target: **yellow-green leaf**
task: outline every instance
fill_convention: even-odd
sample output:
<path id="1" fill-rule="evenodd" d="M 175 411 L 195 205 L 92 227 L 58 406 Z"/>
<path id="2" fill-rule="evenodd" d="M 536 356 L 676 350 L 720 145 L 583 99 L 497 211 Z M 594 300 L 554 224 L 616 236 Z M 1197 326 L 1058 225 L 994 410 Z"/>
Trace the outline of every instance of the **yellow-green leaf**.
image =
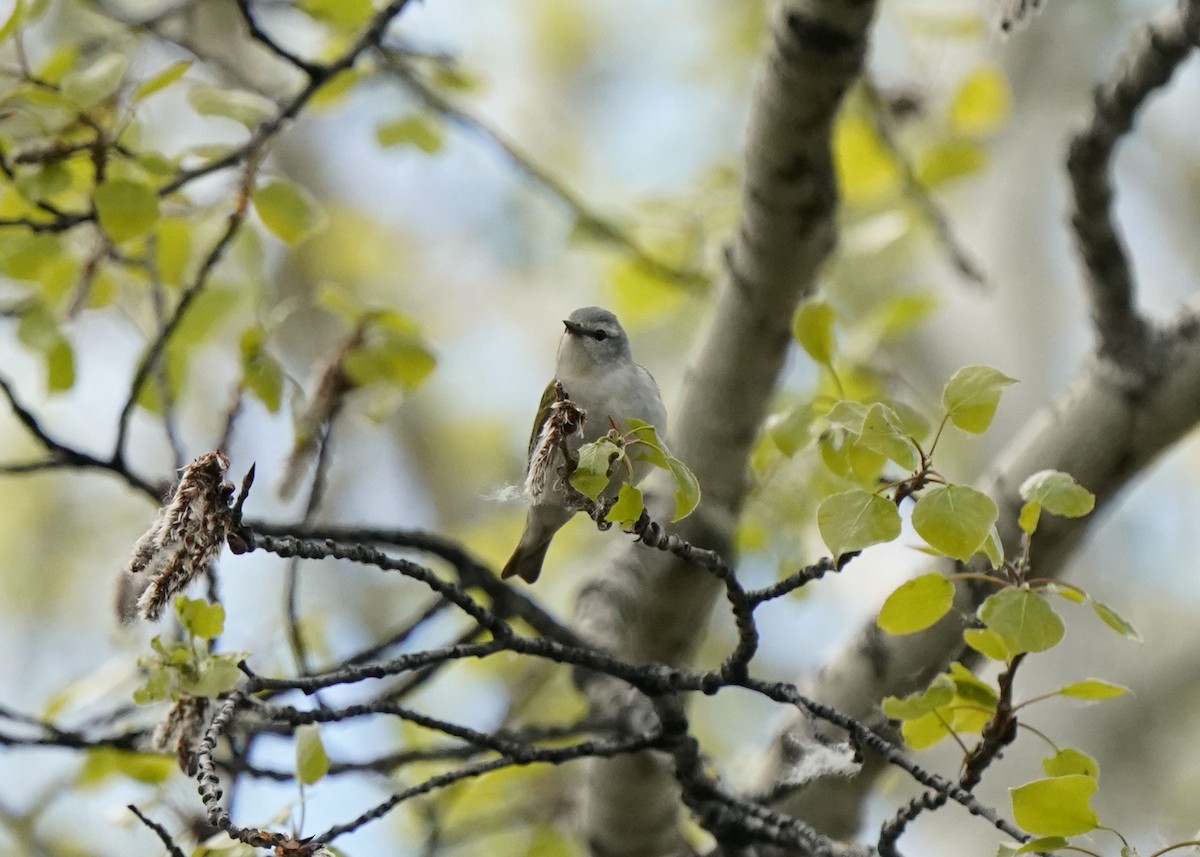
<path id="1" fill-rule="evenodd" d="M 209 639 L 219 636 L 223 630 L 225 615 L 224 607 L 219 603 L 210 603 L 202 599 L 192 599 L 181 595 L 176 597 L 174 607 L 184 628 L 194 636 Z"/>
<path id="2" fill-rule="evenodd" d="M 792 329 L 793 335 L 797 341 L 813 360 L 824 365 L 829 365 L 832 361 L 836 343 L 833 327 L 835 319 L 835 311 L 824 300 L 809 300 L 799 306 L 794 316 Z"/>
<path id="3" fill-rule="evenodd" d="M 882 711 L 887 717 L 897 720 L 913 720 L 951 703 L 955 694 L 955 685 L 948 676 L 940 674 L 925 689 L 901 698 L 890 696 L 884 698 L 881 704 Z"/>
<path id="4" fill-rule="evenodd" d="M 273 102 L 263 96 L 248 91 L 218 87 L 210 84 L 197 82 L 192 84 L 188 92 L 188 102 L 197 113 L 204 116 L 216 116 L 231 119 L 251 129 L 275 113 L 276 108 Z"/>
<path id="5" fill-rule="evenodd" d="M 919 498 L 913 510 L 912 521 L 914 528 L 931 547 L 951 557 L 965 562 L 981 549 L 998 517 L 997 507 L 989 496 L 969 487 L 958 485 L 947 485 L 928 490 Z"/>
<path id="6" fill-rule="evenodd" d="M 1027 589 L 1008 587 L 990 595 L 979 608 L 978 615 L 987 627 L 1002 637 L 1013 654 L 1044 651 L 1056 645 L 1063 638 L 1064 628 L 1061 618 L 1054 611 L 1043 596 Z"/>
<path id="7" fill-rule="evenodd" d="M 669 455 L 667 459 L 668 468 L 675 481 L 676 487 L 674 498 L 675 505 L 672 522 L 676 522 L 690 515 L 699 504 L 701 497 L 701 491 L 699 483 L 693 472 L 683 462 Z"/>
<path id="8" fill-rule="evenodd" d="M 302 0 L 298 5 L 311 16 L 342 29 L 356 29 L 361 26 L 371 17 L 373 10 L 371 0 Z"/>
<path id="9" fill-rule="evenodd" d="M 951 608 L 955 592 L 954 585 L 940 573 L 931 573 L 916 577 L 904 583 L 889 595 L 881 609 L 877 621 L 880 628 L 891 634 L 906 634 L 924 630 L 939 621 Z"/>
<path id="10" fill-rule="evenodd" d="M 1082 681 L 1071 683 L 1059 689 L 1057 693 L 1064 696 L 1088 700 L 1098 700 L 1112 698 L 1129 693 L 1129 689 L 1123 686 L 1097 679 L 1087 679 Z"/>
<path id="11" fill-rule="evenodd" d="M 644 509 L 643 497 L 641 490 L 624 482 L 620 488 L 615 502 L 606 515 L 605 520 L 615 523 L 621 526 L 632 526 L 640 517 Z"/>
<path id="12" fill-rule="evenodd" d="M 94 203 L 101 227 L 114 241 L 119 242 L 141 235 L 154 226 L 159 216 L 159 200 L 153 189 L 143 183 L 130 179 L 115 178 L 106 180 L 97 186 L 94 192 Z"/>
<path id="13" fill-rule="evenodd" d="M 1099 775 L 1099 766 L 1097 761 L 1089 755 L 1075 748 L 1066 747 L 1059 750 L 1051 757 L 1044 758 L 1041 763 L 1047 776 L 1056 777 L 1074 774 L 1080 774 L 1097 780 Z"/>
<path id="14" fill-rule="evenodd" d="M 1044 470 L 1030 476 L 1021 484 L 1020 495 L 1026 501 L 1019 515 L 1019 524 L 1024 532 L 1031 533 L 1036 529 L 1042 510 L 1064 517 L 1079 517 L 1089 514 L 1095 506 L 1095 496 L 1077 483 L 1069 474 L 1053 470 Z"/>
<path id="15" fill-rule="evenodd" d="M 81 69 L 65 74 L 61 82 L 61 89 L 64 96 L 79 107 L 86 109 L 112 96 L 118 89 L 128 67 L 129 59 L 124 53 L 111 53 L 103 56 Z"/>
<path id="16" fill-rule="evenodd" d="M 836 558 L 847 552 L 859 550 L 868 546 L 892 540 L 899 536 L 901 529 L 900 515 L 893 503 L 878 495 L 859 489 L 852 490 L 832 495 L 824 499 L 818 508 L 818 528 L 825 543 Z"/>
<path id="17" fill-rule="evenodd" d="M 948 181 L 976 173 L 982 170 L 988 163 L 987 150 L 977 143 L 963 140 L 936 143 L 920 153 L 916 166 L 917 179 L 926 187 L 935 187 Z"/>
<path id="18" fill-rule="evenodd" d="M 1142 637 L 1135 627 L 1109 606 L 1097 601 L 1093 601 L 1092 606 L 1094 611 L 1106 625 L 1126 637 L 1138 642 L 1142 642 Z"/>
<path id="19" fill-rule="evenodd" d="M 861 429 L 859 443 L 891 460 L 907 470 L 914 470 L 918 463 L 917 454 L 899 417 L 891 408 L 881 403 L 874 403 L 868 410 L 864 418 Z"/>
<path id="20" fill-rule="evenodd" d="M 297 728 L 295 735 L 296 773 L 299 780 L 306 785 L 311 785 L 325 776 L 329 769 L 329 760 L 321 739 L 319 728 L 316 724 L 306 724 Z"/>
<path id="21" fill-rule="evenodd" d="M 1041 836 L 1073 836 L 1089 832 L 1098 826 L 1098 818 L 1089 805 L 1090 799 L 1097 789 L 1097 781 L 1091 777 L 1080 774 L 1037 780 L 1010 790 L 1014 818 L 1020 827 L 1031 834 Z"/>
<path id="22" fill-rule="evenodd" d="M 16 0 L 10 13 L 4 24 L 0 28 L 0 43 L 6 40 L 15 32 L 22 22 L 25 10 L 24 4 L 24 0 Z"/>
<path id="23" fill-rule="evenodd" d="M 1008 662 L 1014 655 L 1004 637 L 990 629 L 984 628 L 982 629 L 968 629 L 963 632 L 964 642 L 972 649 L 990 659 L 1003 663 Z"/>
<path id="24" fill-rule="evenodd" d="M 132 99 L 136 102 L 140 101 L 168 87 L 182 78 L 192 65 L 192 60 L 180 60 L 168 66 L 145 80 L 135 88 Z"/>
<path id="25" fill-rule="evenodd" d="M 965 367 L 957 371 L 945 385 L 942 395 L 942 404 L 951 421 L 960 428 L 971 433 L 982 433 L 990 424 L 997 408 L 1000 395 L 1004 389 L 1017 381 L 990 367 L 976 365 Z"/>
<path id="26" fill-rule="evenodd" d="M 174 756 L 134 751 L 103 746 L 86 749 L 84 764 L 77 777 L 77 783 L 81 786 L 89 786 L 97 784 L 111 776 L 120 775 L 148 784 L 157 784 L 163 782 L 178 768 Z"/>
<path id="27" fill-rule="evenodd" d="M 959 133 L 974 136 L 992 133 L 1002 125 L 1011 113 L 1012 97 L 1007 81 L 999 67 L 988 65 L 974 70 L 964 79 L 952 100 L 949 112 L 949 122 L 953 130 Z"/>
<path id="28" fill-rule="evenodd" d="M 442 145 L 442 131 L 439 125 L 429 116 L 422 114 L 413 114 L 380 124 L 376 130 L 376 138 L 379 145 L 384 147 L 413 146 L 428 154 L 436 153 Z"/>
<path id="29" fill-rule="evenodd" d="M 270 412 L 274 413 L 278 411 L 281 405 L 284 374 L 279 364 L 266 350 L 264 346 L 262 328 L 253 327 L 246 330 L 241 339 L 240 344 L 242 358 L 243 380 L 245 387 L 259 399 Z"/>
<path id="30" fill-rule="evenodd" d="M 578 454 L 578 464 L 570 479 L 572 486 L 592 500 L 596 500 L 608 485 L 610 468 L 622 451 L 609 437 L 605 436 L 582 446 Z"/>
<path id="31" fill-rule="evenodd" d="M 834 126 L 833 151 L 838 185 L 846 202 L 851 205 L 866 205 L 877 203 L 898 191 L 901 185 L 901 171 L 894 156 L 883 143 L 868 118 L 843 112 Z"/>
<path id="32" fill-rule="evenodd" d="M 275 180 L 255 190 L 251 198 L 258 215 L 269 229 L 288 244 L 294 244 L 313 233 L 324 222 L 321 213 L 309 195 L 297 186 L 287 182 Z"/>

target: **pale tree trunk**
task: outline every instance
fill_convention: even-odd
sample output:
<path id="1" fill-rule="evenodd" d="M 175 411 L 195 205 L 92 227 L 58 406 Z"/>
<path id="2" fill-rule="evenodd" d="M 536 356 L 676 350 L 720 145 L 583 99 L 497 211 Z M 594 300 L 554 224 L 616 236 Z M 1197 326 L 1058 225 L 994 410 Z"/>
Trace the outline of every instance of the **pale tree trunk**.
<path id="1" fill-rule="evenodd" d="M 727 555 L 747 488 L 748 459 L 790 344 L 790 322 L 797 303 L 813 290 L 817 273 L 835 245 L 836 192 L 830 154 L 830 127 L 844 93 L 860 74 L 875 4 L 870 0 L 784 0 L 773 9 L 767 51 L 754 91 L 747 137 L 742 217 L 717 291 L 711 322 L 695 344 L 681 400 L 672 410 L 671 450 L 692 467 L 705 491 L 701 509 L 678 529 L 683 538 Z M 625 545 L 584 590 L 577 605 L 576 626 L 597 643 L 632 661 L 687 662 L 704 630 L 720 585 L 699 569 L 635 545 Z M 593 853 L 625 857 L 670 853 L 679 848 L 678 789 L 666 764 L 653 756 L 597 762 L 586 786 L 584 826 Z M 591 694 L 598 705 L 606 704 L 612 688 L 601 688 Z"/>

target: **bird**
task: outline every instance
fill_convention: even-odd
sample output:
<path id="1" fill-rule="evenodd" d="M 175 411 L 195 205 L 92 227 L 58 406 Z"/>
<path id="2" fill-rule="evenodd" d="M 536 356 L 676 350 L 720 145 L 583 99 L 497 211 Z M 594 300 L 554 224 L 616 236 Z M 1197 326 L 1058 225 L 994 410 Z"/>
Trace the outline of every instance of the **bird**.
<path id="1" fill-rule="evenodd" d="M 573 454 L 584 444 L 595 440 L 614 427 L 626 432 L 632 418 L 654 426 L 661 437 L 665 433 L 667 415 L 657 383 L 649 371 L 634 361 L 626 333 L 614 313 L 599 307 L 587 307 L 575 310 L 563 322 L 564 330 L 558 347 L 555 374 L 543 394 L 529 443 L 525 488 L 532 497 L 521 539 L 501 573 L 502 578 L 517 576 L 529 583 L 537 581 L 552 538 L 579 509 L 568 502 L 570 497 L 558 473 L 564 462 L 559 443 L 549 444 L 547 432 L 562 430 L 562 441 Z M 640 480 L 652 466 L 647 461 L 634 461 L 632 482 Z M 614 474 L 605 495 L 614 494 L 623 480 Z M 539 475 L 546 481 L 544 487 L 533 477 Z"/>

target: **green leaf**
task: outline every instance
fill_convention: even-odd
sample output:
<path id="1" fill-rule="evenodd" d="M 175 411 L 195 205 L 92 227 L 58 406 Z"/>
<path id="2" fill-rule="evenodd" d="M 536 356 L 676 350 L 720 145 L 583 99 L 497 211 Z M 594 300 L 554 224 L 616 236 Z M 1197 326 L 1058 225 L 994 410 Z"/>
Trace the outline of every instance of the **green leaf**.
<path id="1" fill-rule="evenodd" d="M 361 26 L 371 17 L 373 10 L 371 0 L 303 0 L 297 5 L 311 16 L 342 29 L 353 30 Z"/>
<path id="2" fill-rule="evenodd" d="M 895 505 L 885 498 L 860 489 L 853 490 L 832 495 L 824 499 L 818 508 L 818 527 L 824 541 L 836 558 L 847 552 L 856 551 L 871 545 L 890 541 L 899 536 L 901 529 L 901 519 Z"/>
<path id="3" fill-rule="evenodd" d="M 621 450 L 609 437 L 605 436 L 581 447 L 578 454 L 579 461 L 575 471 L 571 474 L 570 481 L 573 487 L 595 502 L 610 482 L 609 471 L 613 462 L 621 455 Z"/>
<path id="4" fill-rule="evenodd" d="M 666 448 L 655 427 L 635 418 L 629 418 L 628 423 L 628 429 L 627 434 L 632 436 L 627 447 L 632 459 L 648 461 L 654 466 L 664 470 L 670 470 Z"/>
<path id="5" fill-rule="evenodd" d="M 17 29 L 21 24 L 25 13 L 24 0 L 16 0 L 10 13 L 4 24 L 0 28 L 0 43 L 2 43 L 10 37 Z"/>
<path id="6" fill-rule="evenodd" d="M 1089 832 L 1097 827 L 1098 819 L 1088 802 L 1097 789 L 1097 780 L 1087 776 L 1076 774 L 1037 780 L 1010 790 L 1014 818 L 1021 828 L 1036 836 L 1073 836 Z"/>
<path id="7" fill-rule="evenodd" d="M 1063 686 L 1056 693 L 1069 697 L 1088 700 L 1098 700 L 1111 698 L 1123 695 L 1130 692 L 1126 687 L 1098 679 L 1088 679 Z"/>
<path id="8" fill-rule="evenodd" d="M 940 573 L 929 573 L 907 581 L 890 594 L 881 608 L 877 621 L 880 628 L 891 634 L 906 634 L 924 630 L 939 621 L 951 609 L 955 591 L 954 585 Z"/>
<path id="9" fill-rule="evenodd" d="M 1126 637 L 1138 642 L 1142 642 L 1143 638 L 1134 626 L 1122 617 L 1114 610 L 1107 605 L 1097 601 L 1092 601 L 1093 609 L 1103 622 L 1111 628 Z"/>
<path id="10" fill-rule="evenodd" d="M 75 370 L 74 351 L 69 341 L 64 338 L 58 341 L 45 355 L 47 371 L 47 388 L 49 392 L 62 392 L 72 388 L 75 378 Z"/>
<path id="11" fill-rule="evenodd" d="M 129 58 L 123 53 L 109 53 L 83 68 L 64 75 L 61 82 L 61 89 L 64 96 L 79 107 L 85 109 L 93 106 L 113 95 L 119 88 L 129 64 Z"/>
<path id="12" fill-rule="evenodd" d="M 275 180 L 255 190 L 251 198 L 256 211 L 266 227 L 288 244 L 295 244 L 309 236 L 323 225 L 324 217 L 309 194 L 291 183 Z"/>
<path id="13" fill-rule="evenodd" d="M 990 595 L 979 608 L 978 615 L 985 625 L 1003 638 L 1013 654 L 1044 651 L 1056 645 L 1063 637 L 1064 627 L 1061 619 L 1040 594 L 1026 589 L 1010 587 Z"/>
<path id="14" fill-rule="evenodd" d="M 832 425 L 843 428 L 855 435 L 860 435 L 869 410 L 868 406 L 862 403 L 849 400 L 843 400 L 836 403 L 832 409 L 825 415 L 825 419 Z"/>
<path id="15" fill-rule="evenodd" d="M 163 283 L 170 285 L 181 285 L 186 275 L 190 259 L 192 226 L 187 220 L 171 217 L 164 217 L 159 220 L 155 230 L 154 261 L 159 277 Z"/>
<path id="16" fill-rule="evenodd" d="M 679 521 L 692 513 L 699 503 L 701 498 L 701 491 L 699 483 L 694 474 L 683 462 L 676 458 L 668 456 L 667 460 L 668 468 L 676 483 L 674 512 L 672 522 Z"/>
<path id="17" fill-rule="evenodd" d="M 1042 760 L 1042 766 L 1046 774 L 1051 777 L 1055 777 L 1078 774 L 1098 779 L 1099 773 L 1099 765 L 1091 756 L 1075 748 L 1066 747 L 1059 750 L 1052 756 Z"/>
<path id="18" fill-rule="evenodd" d="M 259 399 L 270 412 L 277 413 L 281 405 L 284 374 L 279 364 L 265 349 L 263 340 L 265 334 L 260 327 L 253 327 L 246 330 L 241 339 L 240 344 L 242 358 L 243 380 L 245 387 Z"/>
<path id="19" fill-rule="evenodd" d="M 1010 115 L 1012 103 L 1012 96 L 1006 79 L 1002 71 L 994 65 L 985 65 L 971 72 L 961 83 L 951 102 L 948 119 L 951 128 L 958 133 L 973 136 L 989 134 L 997 130 Z"/>
<path id="20" fill-rule="evenodd" d="M 149 668 L 144 681 L 133 693 L 133 701 L 139 705 L 143 705 L 167 699 L 169 695 L 172 672 L 162 665 Z"/>
<path id="21" fill-rule="evenodd" d="M 949 674 L 955 685 L 957 699 L 994 711 L 998 701 L 997 691 L 988 684 L 977 677 L 961 663 L 953 662 L 949 668 Z"/>
<path id="22" fill-rule="evenodd" d="M 907 470 L 914 471 L 918 463 L 917 454 L 899 417 L 890 407 L 880 403 L 874 403 L 867 411 L 861 427 L 859 443 L 891 460 Z"/>
<path id="23" fill-rule="evenodd" d="M 638 520 L 644 508 L 642 492 L 637 488 L 628 484 L 622 484 L 620 488 L 615 502 L 604 519 L 622 526 L 630 526 Z"/>
<path id="24" fill-rule="evenodd" d="M 436 367 L 436 359 L 419 335 L 408 333 L 398 333 L 389 330 L 372 337 L 370 341 L 351 350 L 343 359 L 343 368 L 356 386 L 366 386 L 377 383 L 393 384 L 405 389 L 415 389 Z"/>
<path id="25" fill-rule="evenodd" d="M 296 773 L 299 780 L 306 785 L 311 785 L 325 776 L 329 769 L 329 760 L 321 739 L 319 728 L 316 724 L 306 724 L 297 728 L 295 735 Z"/>
<path id="26" fill-rule="evenodd" d="M 159 217 L 159 200 L 153 189 L 144 183 L 129 179 L 107 179 L 96 187 L 94 193 L 94 202 L 100 225 L 113 241 L 120 242 L 142 234 L 154 226 Z"/>
<path id="27" fill-rule="evenodd" d="M 192 84 L 187 97 L 189 103 L 196 112 L 203 116 L 214 116 L 228 118 L 252 129 L 276 112 L 276 106 L 266 97 L 243 90 L 224 88 L 205 83 L 196 82 Z"/>
<path id="28" fill-rule="evenodd" d="M 428 154 L 436 153 L 442 147 L 443 137 L 441 126 L 430 117 L 424 114 L 413 114 L 380 124 L 376 129 L 376 140 L 381 147 L 413 146 Z"/>
<path id="29" fill-rule="evenodd" d="M 928 748 L 935 745 L 953 732 L 948 718 L 939 711 L 934 711 L 921 717 L 904 721 L 901 727 L 901 734 L 906 745 L 913 750 Z"/>
<path id="30" fill-rule="evenodd" d="M 200 664 L 198 673 L 194 678 L 180 681 L 180 691 L 189 695 L 215 698 L 234 689 L 242 678 L 242 674 L 236 663 L 243 658 L 244 654 L 209 655 Z"/>
<path id="31" fill-rule="evenodd" d="M 1031 534 L 1036 528 L 1042 509 L 1055 515 L 1074 518 L 1089 514 L 1094 508 L 1095 496 L 1081 486 L 1068 474 L 1053 470 L 1042 470 L 1026 479 L 1020 489 L 1020 496 L 1026 501 L 1020 512 L 1019 523 L 1023 531 Z"/>
<path id="32" fill-rule="evenodd" d="M 193 636 L 205 639 L 211 639 L 220 635 L 223 629 L 225 614 L 224 606 L 219 603 L 210 603 L 201 599 L 192 599 L 182 595 L 176 597 L 174 605 L 183 627 Z"/>
<path id="33" fill-rule="evenodd" d="M 993 569 L 998 569 L 1003 565 L 1004 561 L 1003 545 L 999 535 L 997 527 L 993 524 L 980 550 L 988 559 Z"/>
<path id="34" fill-rule="evenodd" d="M 912 512 L 912 521 L 914 528 L 930 546 L 942 553 L 965 562 L 981 549 L 998 517 L 997 507 L 989 496 L 969 487 L 958 485 L 946 485 L 928 490 L 919 498 Z"/>
<path id="35" fill-rule="evenodd" d="M 966 629 L 963 633 L 964 642 L 972 649 L 990 659 L 1006 664 L 1014 655 L 1005 638 L 993 630 L 985 628 L 983 629 Z"/>
<path id="36" fill-rule="evenodd" d="M 792 328 L 793 336 L 814 361 L 826 365 L 831 364 L 836 345 L 833 327 L 835 319 L 835 312 L 825 301 L 813 299 L 800 305 L 795 314 Z"/>
<path id="37" fill-rule="evenodd" d="M 1075 604 L 1082 604 L 1088 600 L 1088 596 L 1082 591 L 1077 588 L 1056 583 L 1050 583 L 1043 587 L 1043 591 L 1055 594 Z"/>
<path id="38" fill-rule="evenodd" d="M 926 689 L 902 698 L 891 696 L 885 697 L 881 704 L 883 713 L 891 719 L 904 721 L 919 718 L 951 703 L 955 694 L 955 686 L 952 680 L 945 675 L 937 675 Z"/>
<path id="39" fill-rule="evenodd" d="M 807 445 L 811 438 L 810 428 L 816 416 L 810 403 L 801 403 L 780 414 L 773 415 L 766 423 L 766 433 L 777 449 L 784 455 L 790 458 Z"/>
<path id="40" fill-rule="evenodd" d="M 934 143 L 921 151 L 917 160 L 916 169 L 918 180 L 927 187 L 933 187 L 951 180 L 979 172 L 988 165 L 988 153 L 986 148 L 980 144 L 965 140 L 952 140 Z"/>
<path id="41" fill-rule="evenodd" d="M 1011 852 L 1013 854 L 1019 854 L 1035 852 L 1048 852 L 1062 849 L 1069 845 L 1068 840 L 1060 836 L 1048 836 L 1046 837 L 1039 837 L 1029 840 L 1018 848 Z"/>
<path id="42" fill-rule="evenodd" d="M 168 66 L 145 80 L 136 87 L 133 94 L 133 101 L 138 102 L 168 87 L 182 78 L 192 65 L 192 60 L 180 60 Z"/>
<path id="43" fill-rule="evenodd" d="M 162 783 L 178 768 L 174 756 L 121 749 L 111 747 L 95 747 L 84 750 L 85 758 L 84 764 L 75 781 L 82 787 L 95 785 L 114 775 L 120 775 L 148 784 Z"/>
<path id="44" fill-rule="evenodd" d="M 990 367 L 977 365 L 965 367 L 957 371 L 945 385 L 942 395 L 943 408 L 953 423 L 961 429 L 973 433 L 982 433 L 990 424 L 995 413 L 1002 390 L 1017 381 Z"/>

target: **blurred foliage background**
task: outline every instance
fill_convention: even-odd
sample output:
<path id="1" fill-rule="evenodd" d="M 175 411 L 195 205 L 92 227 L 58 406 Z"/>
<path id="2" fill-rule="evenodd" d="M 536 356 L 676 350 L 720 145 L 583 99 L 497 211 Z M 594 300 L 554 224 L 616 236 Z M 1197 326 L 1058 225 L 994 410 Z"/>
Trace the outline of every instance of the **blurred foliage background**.
<path id="1" fill-rule="evenodd" d="M 155 484 L 224 436 L 232 402 L 244 394 L 227 443 L 235 480 L 255 461 L 260 479 L 247 511 L 265 520 L 303 517 L 313 462 L 288 460 L 311 434 L 320 376 L 340 349 L 353 349 L 352 384 L 329 433 L 326 488 L 314 520 L 437 530 L 498 568 L 517 539 L 524 511 L 503 496 L 521 477 L 530 421 L 567 313 L 593 303 L 615 310 L 671 403 L 738 210 L 741 135 L 765 31 L 765 2 L 531 0 L 434 0 L 406 9 L 389 42 L 395 50 L 337 77 L 268 145 L 253 184 L 240 188 L 240 170 L 212 173 L 159 200 L 153 188 L 234 148 L 303 81 L 244 36 L 234 3 L 36 1 L 8 7 L 0 65 L 0 143 L 9 169 L 0 182 L 0 219 L 44 221 L 95 202 L 101 225 L 46 232 L 0 227 L 0 371 L 50 432 L 71 446 L 106 457 L 142 350 L 194 277 L 246 191 L 249 214 L 166 350 L 163 374 L 143 387 L 129 427 L 129 466 Z M 1095 82 L 1153 1 L 1056 0 L 1026 33 L 1000 40 L 985 8 L 967 0 L 910 0 L 882 4 L 867 81 L 850 96 L 833 138 L 843 199 L 841 243 L 820 295 L 835 310 L 839 381 L 854 397 L 884 390 L 916 411 L 933 411 L 942 382 L 963 363 L 988 363 L 1019 379 L 983 440 L 946 437 L 941 467 L 965 482 L 1074 375 L 1091 342 L 1065 222 L 1064 143 Z M 1090 621 L 1070 625 L 1065 645 L 1025 670 L 1030 695 L 1086 673 L 1131 685 L 1137 695 L 1096 709 L 1050 702 L 1033 718 L 1040 729 L 1092 751 L 1101 761 L 1100 815 L 1150 846 L 1192 836 L 1195 824 L 1197 640 L 1197 445 L 1186 442 L 1099 522 L 1070 577 L 1135 620 L 1145 644 L 1115 643 Z M 0 706 L 70 723 L 128 700 L 151 631 L 119 627 L 110 608 L 115 577 L 155 511 L 146 498 L 100 470 L 0 476 Z M 0 754 L 0 854 L 154 854 L 159 847 L 123 808 L 132 799 L 159 812 L 197 807 L 191 782 L 167 768 L 137 775 L 103 757 L 25 748 Z M 1193 63 L 1150 109 L 1117 161 L 1118 212 L 1133 248 L 1143 307 L 1161 317 L 1193 293 L 1199 270 L 1199 75 Z M 577 854 L 561 822 L 567 771 L 522 769 L 458 786 L 337 842 L 346 854 L 420 853 L 432 828 L 441 832 L 437 853 Z M 811 521 L 822 490 L 804 409 L 834 382 L 797 349 L 782 378 L 778 408 L 754 458 L 756 483 L 741 536 L 746 582 L 757 586 L 824 553 Z M 897 544 L 870 551 L 847 573 L 763 613 L 762 672 L 787 679 L 817 667 L 922 560 L 910 532 Z M 565 673 L 512 665 L 458 665 L 418 691 L 413 705 L 484 728 L 500 722 L 564 723 L 584 710 Z M 394 582 L 345 564 L 318 563 L 300 569 L 299 615 L 317 661 L 366 647 L 424 608 L 399 596 Z M 222 647 L 249 652 L 263 670 L 293 665 L 282 621 L 285 564 L 256 556 L 222 561 L 218 588 L 230 614 Z M 261 19 L 284 45 L 321 60 L 339 54 L 373 11 L 368 0 L 262 4 Z M 777 711 L 725 694 L 697 705 L 697 723 L 716 764 L 737 784 L 773 735 Z M 385 784 L 335 782 L 306 790 L 256 781 L 238 793 L 238 813 L 328 825 L 386 791 Z M 535 595 L 565 618 L 606 535 L 577 520 L 556 540 Z M 922 819 L 905 843 L 916 854 L 991 855 L 995 843 L 951 809 Z M 325 734 L 332 755 L 351 759 L 379 741 L 417 748 L 427 737 L 375 726 Z M 1004 784 L 1028 779 L 1041 748 L 1028 738 L 988 775 L 980 797 L 1005 807 Z M 35 460 L 41 452 L 6 409 L 0 424 L 4 462 Z M 897 782 L 880 789 L 873 823 L 911 794 Z M 731 627 L 718 615 L 702 660 L 729 645 Z M 290 747 L 263 743 L 262 764 L 290 767 Z M 461 628 L 434 621 L 417 644 L 453 637 Z M 129 711 L 129 723 L 153 723 L 153 713 Z"/>

